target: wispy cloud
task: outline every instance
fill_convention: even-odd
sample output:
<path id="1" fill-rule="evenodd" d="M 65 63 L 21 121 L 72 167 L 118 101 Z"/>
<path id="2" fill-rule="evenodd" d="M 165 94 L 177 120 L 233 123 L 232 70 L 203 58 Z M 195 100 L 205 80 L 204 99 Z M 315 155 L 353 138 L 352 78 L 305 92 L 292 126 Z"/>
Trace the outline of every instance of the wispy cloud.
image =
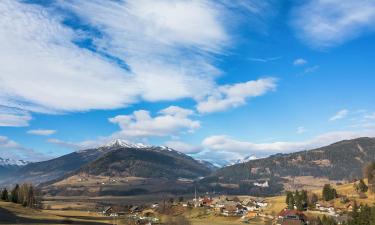
<path id="1" fill-rule="evenodd" d="M 302 76 L 303 76 L 308 74 L 316 72 L 320 67 L 317 65 L 309 67 L 308 67 L 301 72 L 301 73 L 297 75 Z"/>
<path id="2" fill-rule="evenodd" d="M 34 130 L 30 130 L 26 132 L 29 134 L 44 136 L 49 136 L 56 133 L 57 132 L 56 130 L 40 129 L 36 129 Z"/>
<path id="3" fill-rule="evenodd" d="M 243 83 L 239 83 L 231 85 L 226 85 L 220 86 L 209 95 L 199 102 L 198 101 L 197 110 L 202 113 L 208 113 L 227 110 L 227 109 L 234 108 L 246 104 L 246 100 L 249 98 L 260 96 L 265 94 L 276 89 L 277 85 L 277 80 L 274 78 L 265 78 Z"/>
<path id="4" fill-rule="evenodd" d="M 302 126 L 300 126 L 299 128 L 298 126 L 296 133 L 298 134 L 302 134 L 306 132 L 307 132 L 306 128 Z"/>
<path id="5" fill-rule="evenodd" d="M 307 64 L 307 60 L 306 60 L 302 58 L 298 58 L 293 61 L 293 65 L 298 66 L 302 65 Z"/>
<path id="6" fill-rule="evenodd" d="M 20 159 L 31 161 L 37 161 L 44 160 L 48 158 L 49 157 L 36 151 L 32 149 L 24 147 L 15 141 L 8 138 L 8 137 L 0 135 L 0 157 L 4 158 L 15 159 L 17 160 Z"/>
<path id="7" fill-rule="evenodd" d="M 312 1 L 307 1 L 295 9 L 292 18 L 292 23 L 295 28 L 297 35 L 304 41 L 316 48 L 326 48 L 336 46 L 361 35 L 366 32 L 375 30 L 375 2 L 370 0 L 361 1 L 353 0 L 348 0 L 344 1 L 338 0 L 314 0 Z"/>
<path id="8" fill-rule="evenodd" d="M 173 149 L 186 154 L 194 154 L 202 151 L 203 149 L 203 147 L 199 145 L 192 145 L 184 142 L 178 141 L 169 141 L 165 143 L 165 145 Z"/>
<path id="9" fill-rule="evenodd" d="M 282 58 L 283 57 L 279 56 L 278 57 L 262 58 L 248 58 L 248 60 L 256 62 L 266 63 L 278 60 Z"/>
<path id="10" fill-rule="evenodd" d="M 348 115 L 349 111 L 346 109 L 344 109 L 339 111 L 328 120 L 330 121 L 334 121 L 339 120 L 344 118 Z"/>
<path id="11" fill-rule="evenodd" d="M 218 88 L 214 79 L 223 72 L 215 66 L 214 56 L 225 53 L 233 43 L 229 30 L 231 24 L 222 18 L 233 14 L 232 5 L 222 0 L 219 5 L 214 1 L 169 1 L 163 0 L 151 1 L 141 0 L 119 1 L 59 1 L 47 8 L 37 4 L 27 4 L 21 1 L 5 0 L 0 2 L 0 13 L 2 17 L 0 24 L 0 59 L 3 65 L 0 69 L 0 104 L 9 107 L 14 107 L 33 112 L 52 113 L 61 113 L 99 109 L 121 108 L 140 101 L 175 100 L 185 98 L 202 99 Z M 258 15 L 265 10 L 266 5 L 238 2 L 248 10 Z M 26 125 L 29 117 L 14 118 L 16 124 Z M 74 16 L 77 26 L 69 26 L 70 15 Z M 91 42 L 89 47 L 79 43 Z"/>
<path id="12" fill-rule="evenodd" d="M 0 128 L 1 126 L 12 127 L 24 127 L 29 125 L 29 121 L 32 119 L 31 115 L 27 112 L 26 111 L 15 108 L 8 107 L 0 105 Z"/>

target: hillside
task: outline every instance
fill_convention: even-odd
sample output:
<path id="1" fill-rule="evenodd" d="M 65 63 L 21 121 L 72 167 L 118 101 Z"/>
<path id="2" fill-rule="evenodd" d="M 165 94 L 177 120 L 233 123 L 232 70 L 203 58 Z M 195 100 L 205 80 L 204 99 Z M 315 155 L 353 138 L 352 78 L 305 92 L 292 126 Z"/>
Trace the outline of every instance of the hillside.
<path id="1" fill-rule="evenodd" d="M 201 163 L 186 155 L 168 148 L 156 147 L 151 147 L 149 148 L 122 148 L 115 150 L 92 162 L 82 167 L 78 172 L 83 172 L 91 175 L 114 176 L 129 176 L 149 178 L 165 178 L 169 179 L 186 178 L 190 178 L 192 179 L 207 175 L 212 171 Z"/>
<path id="2" fill-rule="evenodd" d="M 326 178 L 336 181 L 349 180 L 362 176 L 362 170 L 365 165 L 375 159 L 375 138 L 359 138 L 357 139 L 341 141 L 327 146 L 307 151 L 303 151 L 287 154 L 278 154 L 265 158 L 254 160 L 248 162 L 222 168 L 218 170 L 203 180 L 203 184 L 212 186 L 213 185 L 225 186 L 232 185 L 242 186 L 248 194 L 259 193 L 263 191 L 265 193 L 280 192 L 284 189 L 284 184 L 294 177 L 307 176 L 314 178 Z M 265 188 L 254 187 L 254 182 L 269 180 L 269 187 Z"/>
<path id="3" fill-rule="evenodd" d="M 4 176 L 2 180 L 0 180 L 0 184 L 4 184 L 7 185 L 16 183 L 27 182 L 32 182 L 36 184 L 52 180 L 57 179 L 67 174 L 75 171 L 85 164 L 93 161 L 97 159 L 107 153 L 122 147 L 143 147 L 143 145 L 139 145 L 131 144 L 124 142 L 120 140 L 114 140 L 114 141 L 105 145 L 101 146 L 97 148 L 83 150 L 70 153 L 57 158 L 45 161 L 33 163 L 30 163 L 24 166 L 9 168 L 13 170 L 7 172 L 3 172 Z"/>
<path id="4" fill-rule="evenodd" d="M 91 162 L 84 165 L 79 169 L 60 178 L 42 184 L 45 191 L 53 195 L 87 195 L 91 196 L 110 195 L 120 195 L 124 196 L 157 193 L 173 193 L 177 194 L 182 193 L 191 192 L 193 188 L 193 180 L 210 174 L 213 170 L 206 163 L 195 160 L 191 157 L 166 147 L 146 146 L 144 147 L 120 147 Z"/>

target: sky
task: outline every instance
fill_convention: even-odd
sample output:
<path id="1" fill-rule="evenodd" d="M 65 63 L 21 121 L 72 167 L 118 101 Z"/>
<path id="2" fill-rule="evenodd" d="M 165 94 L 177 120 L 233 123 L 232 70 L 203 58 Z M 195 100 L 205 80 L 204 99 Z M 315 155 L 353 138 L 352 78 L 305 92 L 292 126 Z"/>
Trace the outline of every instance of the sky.
<path id="1" fill-rule="evenodd" d="M 132 142 L 168 146 L 197 158 L 223 165 L 231 161 L 251 155 L 262 157 L 277 153 L 284 153 L 315 148 L 342 140 L 365 136 L 374 137 L 375 133 L 375 1 L 371 0 L 261 0 L 60 0 L 1 0 L 0 8 L 0 157 L 33 161 L 45 160 L 79 150 L 100 146 L 114 139 L 122 139 Z"/>

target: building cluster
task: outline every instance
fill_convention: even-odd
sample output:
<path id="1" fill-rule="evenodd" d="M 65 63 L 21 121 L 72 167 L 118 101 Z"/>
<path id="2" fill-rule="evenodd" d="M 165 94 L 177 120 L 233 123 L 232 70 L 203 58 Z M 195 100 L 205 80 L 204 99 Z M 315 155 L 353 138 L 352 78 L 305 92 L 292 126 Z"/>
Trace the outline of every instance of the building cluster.
<path id="1" fill-rule="evenodd" d="M 241 199 L 237 197 L 226 196 L 213 197 L 215 198 L 207 197 L 202 197 L 192 200 L 194 201 L 185 205 L 187 206 L 192 205 L 195 207 L 205 207 L 209 209 L 217 215 L 228 216 L 250 217 L 251 218 L 258 216 L 263 208 L 267 207 L 268 203 L 265 199 L 261 198 L 249 198 L 251 197 Z"/>

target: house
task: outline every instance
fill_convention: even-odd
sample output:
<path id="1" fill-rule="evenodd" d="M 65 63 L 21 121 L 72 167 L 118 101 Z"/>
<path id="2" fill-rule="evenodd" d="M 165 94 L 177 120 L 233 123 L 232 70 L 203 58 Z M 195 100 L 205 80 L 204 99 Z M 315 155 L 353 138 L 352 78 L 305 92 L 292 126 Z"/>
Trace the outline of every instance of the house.
<path id="1" fill-rule="evenodd" d="M 248 213 L 247 211 L 246 217 L 250 219 L 252 219 L 258 216 L 258 212 L 253 211 L 249 211 Z"/>
<path id="2" fill-rule="evenodd" d="M 210 206 L 213 202 L 212 198 L 206 197 L 205 197 L 200 201 L 200 205 L 201 207 L 206 206 Z"/>
<path id="3" fill-rule="evenodd" d="M 141 210 L 139 206 L 133 206 L 129 209 L 130 213 L 134 213 L 141 212 Z"/>
<path id="4" fill-rule="evenodd" d="M 225 205 L 221 210 L 221 214 L 225 216 L 236 216 L 238 211 L 237 206 L 238 205 L 231 203 L 229 203 Z"/>
<path id="5" fill-rule="evenodd" d="M 316 209 L 323 212 L 327 212 L 331 214 L 335 214 L 335 209 L 333 205 L 334 204 L 327 203 L 329 204 L 320 203 L 316 203 L 315 208 L 316 206 Z"/>
<path id="6" fill-rule="evenodd" d="M 105 207 L 102 212 L 103 215 L 110 216 L 111 213 L 114 213 L 114 211 L 112 207 L 110 206 L 106 207 Z"/>
<path id="7" fill-rule="evenodd" d="M 257 207 L 259 208 L 263 208 L 267 206 L 268 204 L 266 200 L 262 199 L 259 199 L 254 202 Z"/>
<path id="8" fill-rule="evenodd" d="M 269 187 L 269 185 L 268 181 L 263 181 L 265 182 L 254 182 L 253 185 L 255 186 L 262 187 L 266 187 L 264 188 Z"/>
<path id="9" fill-rule="evenodd" d="M 282 209 L 284 210 L 280 211 L 276 218 L 276 224 L 283 225 L 306 225 L 308 221 L 307 217 L 305 216 L 303 212 L 296 210 Z"/>

